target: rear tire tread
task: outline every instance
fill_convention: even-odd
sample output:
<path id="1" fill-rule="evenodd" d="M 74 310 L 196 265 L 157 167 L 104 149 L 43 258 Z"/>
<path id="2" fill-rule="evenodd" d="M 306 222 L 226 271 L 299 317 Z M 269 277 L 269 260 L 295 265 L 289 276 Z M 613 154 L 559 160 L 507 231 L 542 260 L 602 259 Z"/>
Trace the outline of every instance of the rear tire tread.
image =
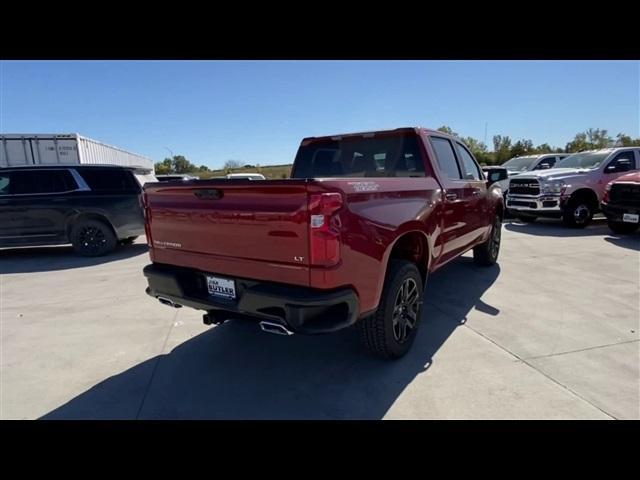
<path id="1" fill-rule="evenodd" d="M 396 352 L 392 351 L 389 345 L 389 341 L 396 341 L 388 338 L 386 328 L 386 314 L 388 303 L 395 301 L 395 295 L 389 295 L 389 291 L 397 282 L 397 278 L 404 279 L 413 271 L 419 280 L 418 287 L 424 289 L 422 282 L 421 276 L 416 266 L 411 262 L 404 260 L 399 260 L 393 259 L 390 262 L 383 289 L 378 307 L 374 313 L 363 319 L 358 322 L 358 326 L 361 338 L 366 348 L 375 355 L 387 359 L 399 358 L 404 355 L 409 349 L 417 332 L 413 331 L 413 338 L 407 341 L 407 345 L 402 352 Z M 421 307 L 418 311 L 418 320 L 414 329 L 417 331 L 420 321 Z M 400 275 L 403 270 L 407 270 L 404 275 Z M 422 290 L 420 293 L 420 300 L 422 300 Z"/>

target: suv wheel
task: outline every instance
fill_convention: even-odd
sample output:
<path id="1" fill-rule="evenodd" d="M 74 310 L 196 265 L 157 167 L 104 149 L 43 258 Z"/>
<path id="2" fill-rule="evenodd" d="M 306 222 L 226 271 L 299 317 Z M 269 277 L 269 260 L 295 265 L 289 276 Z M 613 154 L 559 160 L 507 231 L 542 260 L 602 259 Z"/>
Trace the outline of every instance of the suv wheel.
<path id="1" fill-rule="evenodd" d="M 562 218 L 565 225 L 574 228 L 583 228 L 590 224 L 594 213 L 594 209 L 590 201 L 584 198 L 572 198 L 567 203 L 564 209 Z"/>
<path id="2" fill-rule="evenodd" d="M 82 220 L 72 227 L 70 238 L 71 242 L 76 252 L 84 256 L 99 256 L 104 255 L 114 250 L 117 243 L 117 239 L 109 226 L 102 222 L 97 220 Z"/>
<path id="3" fill-rule="evenodd" d="M 496 215 L 492 226 L 489 238 L 483 243 L 473 248 L 473 253 L 475 264 L 483 266 L 490 266 L 496 263 L 499 253 L 501 238 L 502 224 L 500 216 Z"/>
<path id="4" fill-rule="evenodd" d="M 629 234 L 635 232 L 640 226 L 639 224 L 621 222 L 609 220 L 608 225 L 611 231 L 617 234 Z"/>
<path id="5" fill-rule="evenodd" d="M 367 349 L 376 355 L 388 359 L 401 357 L 408 352 L 415 338 L 420 321 L 423 293 L 423 284 L 421 275 L 415 264 L 405 260 L 391 260 L 385 282 L 380 302 L 376 312 L 358 322 L 361 337 Z"/>

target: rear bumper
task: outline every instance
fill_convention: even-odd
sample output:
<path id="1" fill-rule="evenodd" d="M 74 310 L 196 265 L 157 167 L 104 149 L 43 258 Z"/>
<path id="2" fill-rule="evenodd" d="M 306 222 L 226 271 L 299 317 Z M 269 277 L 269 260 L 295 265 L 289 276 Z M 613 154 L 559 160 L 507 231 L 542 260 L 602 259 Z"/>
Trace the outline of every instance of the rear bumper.
<path id="1" fill-rule="evenodd" d="M 630 214 L 640 214 L 640 207 L 621 204 L 613 204 L 601 202 L 600 207 L 603 213 L 607 218 L 608 220 L 615 221 L 623 221 L 623 214 L 627 213 Z"/>
<path id="2" fill-rule="evenodd" d="M 216 272 L 207 272 L 161 264 L 150 264 L 145 267 L 143 272 L 148 282 L 146 293 L 154 298 L 164 297 L 177 304 L 217 314 L 229 314 L 231 319 L 235 316 L 248 317 L 279 323 L 297 333 L 316 334 L 333 332 L 349 326 L 357 321 L 359 309 L 357 296 L 353 290 L 348 288 L 329 291 L 322 291 L 304 287 L 239 278 L 234 278 L 237 298 L 233 300 L 215 298 L 208 294 L 205 273 L 216 275 Z M 231 279 L 232 277 L 220 274 L 224 278 Z"/>

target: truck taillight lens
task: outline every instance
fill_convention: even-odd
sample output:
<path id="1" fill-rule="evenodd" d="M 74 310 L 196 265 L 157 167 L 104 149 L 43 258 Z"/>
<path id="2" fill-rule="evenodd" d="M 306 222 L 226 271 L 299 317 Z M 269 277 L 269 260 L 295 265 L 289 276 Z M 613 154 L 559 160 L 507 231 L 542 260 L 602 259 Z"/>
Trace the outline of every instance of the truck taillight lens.
<path id="1" fill-rule="evenodd" d="M 150 213 L 148 207 L 148 203 L 147 194 L 143 192 L 141 196 L 141 201 L 144 217 L 145 234 L 147 241 L 148 246 L 152 248 L 152 241 L 150 224 L 151 218 Z"/>
<path id="2" fill-rule="evenodd" d="M 323 193 L 321 194 L 312 194 L 309 198 L 310 261 L 311 265 L 329 266 L 337 264 L 340 259 L 339 234 L 336 223 L 337 219 L 333 215 L 344 205 L 341 193 Z"/>

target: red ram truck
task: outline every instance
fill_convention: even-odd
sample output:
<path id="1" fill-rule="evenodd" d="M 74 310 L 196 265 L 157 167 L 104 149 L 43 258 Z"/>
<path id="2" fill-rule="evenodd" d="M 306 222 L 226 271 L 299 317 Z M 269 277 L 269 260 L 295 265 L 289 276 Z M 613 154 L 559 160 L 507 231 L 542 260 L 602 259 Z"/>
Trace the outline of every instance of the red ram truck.
<path id="1" fill-rule="evenodd" d="M 499 187 L 491 188 L 472 154 L 460 140 L 441 132 L 419 128 L 402 128 L 394 130 L 305 138 L 298 149 L 289 179 L 256 181 L 246 180 L 197 180 L 146 184 L 144 191 L 146 231 L 151 263 L 143 269 L 148 281 L 147 294 L 172 307 L 186 306 L 205 311 L 203 318 L 206 324 L 219 324 L 229 318 L 249 318 L 257 320 L 264 331 L 289 335 L 293 333 L 315 334 L 332 332 L 358 324 L 365 345 L 374 353 L 387 358 L 399 358 L 409 350 L 419 325 L 424 286 L 429 274 L 472 248 L 476 264 L 488 266 L 495 263 L 499 252 L 504 204 Z"/>

